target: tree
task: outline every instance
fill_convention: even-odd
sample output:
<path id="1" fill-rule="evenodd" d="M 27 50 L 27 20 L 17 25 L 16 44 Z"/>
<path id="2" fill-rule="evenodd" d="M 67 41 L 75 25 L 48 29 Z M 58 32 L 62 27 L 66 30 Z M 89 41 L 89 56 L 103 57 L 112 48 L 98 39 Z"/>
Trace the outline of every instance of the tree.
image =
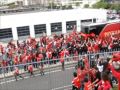
<path id="1" fill-rule="evenodd" d="M 53 2 L 52 2 L 48 4 L 48 8 L 51 9 L 56 9 L 57 7 L 57 5 Z"/>
<path id="2" fill-rule="evenodd" d="M 108 0 L 100 0 L 100 1 L 93 5 L 92 7 L 94 8 L 98 8 L 109 9 L 120 10 L 120 4 L 110 3 L 106 1 Z"/>
<path id="3" fill-rule="evenodd" d="M 80 2 L 76 2 L 75 4 L 76 6 L 80 6 Z"/>
<path id="4" fill-rule="evenodd" d="M 68 5 L 67 8 L 68 9 L 73 9 L 72 5 Z"/>
<path id="5" fill-rule="evenodd" d="M 6 5 L 10 8 L 15 8 L 16 7 L 15 3 L 10 3 Z"/>
<path id="6" fill-rule="evenodd" d="M 111 6 L 111 10 L 112 9 L 119 11 L 120 9 L 120 4 L 112 4 Z"/>
<path id="7" fill-rule="evenodd" d="M 102 8 L 106 9 L 110 8 L 110 4 L 102 0 L 100 1 L 95 4 L 94 3 L 92 7 L 95 8 Z"/>
<path id="8" fill-rule="evenodd" d="M 89 8 L 89 4 L 85 4 L 84 7 L 85 8 Z"/>

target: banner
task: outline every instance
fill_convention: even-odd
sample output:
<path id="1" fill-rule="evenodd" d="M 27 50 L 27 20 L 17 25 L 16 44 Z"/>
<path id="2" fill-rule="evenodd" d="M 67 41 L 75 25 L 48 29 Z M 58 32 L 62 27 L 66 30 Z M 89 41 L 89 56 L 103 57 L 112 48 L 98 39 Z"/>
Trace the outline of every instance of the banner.
<path id="1" fill-rule="evenodd" d="M 120 22 L 117 23 L 107 24 L 103 29 L 99 35 L 100 38 L 104 38 L 109 37 L 112 35 L 116 35 L 120 34 Z"/>

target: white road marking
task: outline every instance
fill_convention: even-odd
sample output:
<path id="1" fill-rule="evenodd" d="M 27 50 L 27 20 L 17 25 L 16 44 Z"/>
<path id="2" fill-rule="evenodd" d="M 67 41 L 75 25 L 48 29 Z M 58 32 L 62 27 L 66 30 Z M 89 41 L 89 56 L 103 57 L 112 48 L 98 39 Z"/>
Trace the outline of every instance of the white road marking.
<path id="1" fill-rule="evenodd" d="M 63 89 L 66 88 L 73 86 L 71 85 L 66 85 L 68 86 L 64 86 L 52 89 L 53 90 L 60 90 L 58 89 L 69 90 L 67 89 Z"/>
<path id="2" fill-rule="evenodd" d="M 0 82 L 0 84 L 3 84 L 13 82 L 17 80 L 13 79 L 11 80 Z M 56 70 L 54 71 L 46 72 L 45 74 L 55 73 L 56 72 L 60 72 L 62 70 Z M 71 68 L 66 68 L 66 70 L 73 69 L 75 67 L 69 67 Z M 25 79 L 30 78 L 30 76 L 26 76 L 26 77 L 23 78 Z M 42 74 L 37 74 L 34 76 L 40 76 Z M 20 80 L 21 80 L 21 78 L 17 79 Z"/>

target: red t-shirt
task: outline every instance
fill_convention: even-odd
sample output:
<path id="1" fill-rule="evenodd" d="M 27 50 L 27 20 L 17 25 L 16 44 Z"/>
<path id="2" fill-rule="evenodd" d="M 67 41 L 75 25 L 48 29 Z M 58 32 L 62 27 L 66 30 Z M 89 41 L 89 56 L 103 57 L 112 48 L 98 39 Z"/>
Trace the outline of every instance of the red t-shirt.
<path id="1" fill-rule="evenodd" d="M 80 68 L 78 68 L 77 71 L 77 75 L 79 79 L 81 78 L 82 74 L 82 72 Z"/>
<path id="2" fill-rule="evenodd" d="M 19 70 L 16 66 L 14 73 L 15 74 L 19 74 Z"/>
<path id="3" fill-rule="evenodd" d="M 41 61 L 42 58 L 43 60 L 43 55 L 41 54 L 39 54 L 37 58 L 37 62 Z"/>
<path id="4" fill-rule="evenodd" d="M 95 44 L 94 47 L 94 52 L 98 52 L 99 51 L 99 47 L 98 44 Z"/>
<path id="5" fill-rule="evenodd" d="M 89 66 L 88 58 L 86 56 L 84 60 L 85 66 L 87 69 L 91 66 Z"/>
<path id="6" fill-rule="evenodd" d="M 18 56 L 15 56 L 14 60 L 14 64 L 17 65 L 19 63 L 18 58 Z"/>
<path id="7" fill-rule="evenodd" d="M 93 50 L 92 46 L 88 46 L 88 51 L 90 52 L 94 51 Z"/>
<path id="8" fill-rule="evenodd" d="M 8 61 L 2 60 L 2 64 L 4 68 L 6 66 L 8 65 L 7 62 Z"/>
<path id="9" fill-rule="evenodd" d="M 91 83 L 89 80 L 88 82 L 84 83 L 84 90 L 92 90 L 92 87 L 87 87 L 92 84 Z"/>
<path id="10" fill-rule="evenodd" d="M 65 53 L 66 52 L 62 51 L 60 53 L 60 62 L 63 63 L 64 61 Z"/>
<path id="11" fill-rule="evenodd" d="M 27 62 L 26 58 L 26 54 L 23 54 L 21 57 L 23 65 L 24 64 Z"/>
<path id="12" fill-rule="evenodd" d="M 99 90 L 110 90 L 111 89 L 111 85 L 109 81 L 105 81 L 101 80 L 98 84 L 99 84 L 98 89 Z"/>
<path id="13" fill-rule="evenodd" d="M 31 73 L 33 70 L 33 65 L 29 65 L 28 68 L 28 69 Z"/>
<path id="14" fill-rule="evenodd" d="M 30 62 L 31 62 L 32 58 L 30 54 L 28 55 L 27 56 L 27 61 Z"/>
<path id="15" fill-rule="evenodd" d="M 72 81 L 72 83 L 75 87 L 80 88 L 80 79 L 77 77 L 75 77 Z"/>

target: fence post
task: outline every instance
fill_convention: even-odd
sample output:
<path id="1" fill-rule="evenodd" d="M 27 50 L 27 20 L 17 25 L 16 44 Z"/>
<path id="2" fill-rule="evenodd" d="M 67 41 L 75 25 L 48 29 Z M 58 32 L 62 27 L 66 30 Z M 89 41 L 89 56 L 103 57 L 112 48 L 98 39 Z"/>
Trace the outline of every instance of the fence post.
<path id="1" fill-rule="evenodd" d="M 48 70 L 49 75 L 48 80 L 48 89 L 51 90 L 52 90 L 51 84 L 51 80 L 50 71 L 50 59 L 48 59 L 48 66 L 49 72 Z"/>
<path id="2" fill-rule="evenodd" d="M 3 66 L 3 72 L 4 78 L 3 76 L 6 87 L 7 90 L 8 90 L 7 82 L 5 74 L 6 72 L 5 73 L 6 66 Z"/>

